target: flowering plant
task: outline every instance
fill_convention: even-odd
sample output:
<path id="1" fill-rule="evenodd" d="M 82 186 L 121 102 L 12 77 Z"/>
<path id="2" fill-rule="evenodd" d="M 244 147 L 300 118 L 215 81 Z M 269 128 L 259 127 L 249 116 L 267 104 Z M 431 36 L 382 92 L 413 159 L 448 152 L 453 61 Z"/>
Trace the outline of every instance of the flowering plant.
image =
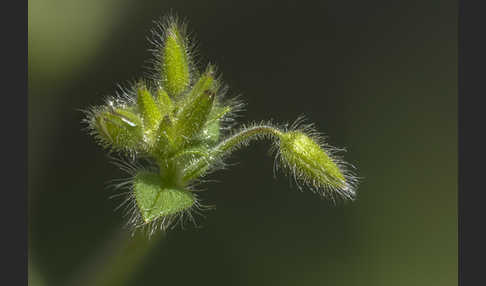
<path id="1" fill-rule="evenodd" d="M 128 222 L 135 227 L 150 226 L 150 230 L 164 229 L 187 218 L 194 221 L 192 213 L 207 208 L 199 200 L 197 194 L 197 181 L 208 173 L 225 166 L 224 161 L 232 152 L 256 139 L 269 139 L 274 144 L 272 149 L 276 157 L 276 166 L 295 178 L 298 186 L 305 185 L 314 192 L 329 198 L 355 199 L 357 180 L 350 167 L 336 154 L 341 150 L 329 146 L 311 124 L 304 124 L 301 118 L 291 125 L 277 125 L 270 123 L 254 123 L 235 129 L 235 114 L 242 110 L 243 102 L 227 96 L 228 88 L 217 74 L 216 67 L 210 64 L 200 72 L 194 61 L 192 45 L 187 33 L 187 26 L 173 16 L 157 23 L 152 33 L 153 54 L 155 58 L 149 77 L 132 83 L 128 88 L 121 88 L 116 96 L 108 98 L 104 105 L 92 107 L 86 113 L 86 121 L 90 134 L 95 137 L 98 143 L 112 154 L 117 154 L 116 164 L 130 174 L 130 178 L 116 183 L 116 188 L 128 188 L 126 204 L 131 215 Z"/>

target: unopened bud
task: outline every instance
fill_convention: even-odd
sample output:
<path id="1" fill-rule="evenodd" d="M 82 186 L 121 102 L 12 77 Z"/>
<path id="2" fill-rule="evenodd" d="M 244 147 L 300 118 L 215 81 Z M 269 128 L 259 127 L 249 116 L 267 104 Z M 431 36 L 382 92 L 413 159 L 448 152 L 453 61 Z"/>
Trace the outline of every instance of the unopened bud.
<path id="1" fill-rule="evenodd" d="M 216 94 L 217 89 L 217 85 L 211 73 L 209 72 L 203 74 L 188 95 L 183 104 L 176 117 L 176 129 L 180 137 L 183 141 L 187 141 L 200 132 L 205 124 L 211 111 Z"/>
<path id="2" fill-rule="evenodd" d="M 301 131 L 291 131 L 281 134 L 279 147 L 280 151 L 280 160 L 293 174 L 297 180 L 301 180 L 305 183 L 318 190 L 326 190 L 337 193 L 345 198 L 352 199 L 355 194 L 351 183 L 347 181 L 353 178 L 348 178 L 346 174 L 342 169 L 341 163 L 334 159 L 313 139 Z"/>
<path id="3" fill-rule="evenodd" d="M 162 82 L 163 86 L 171 96 L 177 96 L 183 92 L 190 84 L 190 74 L 189 57 L 187 44 L 182 32 L 176 23 L 169 23 L 169 26 L 166 32 L 166 36 L 162 50 L 162 64 L 161 68 L 162 72 Z"/>
<path id="4" fill-rule="evenodd" d="M 110 107 L 109 109 L 93 112 L 93 113 L 90 125 L 92 129 L 96 132 L 97 137 L 100 139 L 100 143 L 106 147 L 111 147 L 120 150 L 134 150 L 137 148 L 143 137 L 143 133 L 142 120 L 133 112 L 119 108 L 114 108 Z"/>

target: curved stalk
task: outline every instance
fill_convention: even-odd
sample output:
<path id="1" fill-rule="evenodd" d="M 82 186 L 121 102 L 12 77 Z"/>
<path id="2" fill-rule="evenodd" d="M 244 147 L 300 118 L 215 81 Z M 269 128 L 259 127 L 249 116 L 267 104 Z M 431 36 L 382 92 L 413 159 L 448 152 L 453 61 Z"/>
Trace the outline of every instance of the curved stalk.
<path id="1" fill-rule="evenodd" d="M 246 128 L 234 134 L 221 142 L 211 150 L 209 156 L 204 157 L 196 161 L 192 164 L 184 171 L 184 175 L 182 179 L 183 182 L 187 182 L 200 176 L 208 170 L 212 164 L 226 155 L 227 155 L 239 147 L 247 143 L 251 140 L 268 137 L 275 138 L 279 138 L 282 136 L 282 132 L 273 126 L 267 125 L 258 125 L 252 127 Z"/>

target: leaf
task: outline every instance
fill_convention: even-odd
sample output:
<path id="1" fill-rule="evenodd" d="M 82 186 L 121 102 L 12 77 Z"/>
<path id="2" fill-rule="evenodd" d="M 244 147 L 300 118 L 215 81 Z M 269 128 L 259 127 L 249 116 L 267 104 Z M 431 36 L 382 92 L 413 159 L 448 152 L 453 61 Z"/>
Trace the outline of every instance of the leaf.
<path id="1" fill-rule="evenodd" d="M 135 198 L 138 207 L 145 223 L 148 223 L 160 218 L 168 216 L 176 215 L 189 209 L 193 206 L 196 200 L 193 194 L 186 190 L 174 187 L 167 186 L 163 183 L 162 179 L 158 174 L 142 171 L 135 176 L 133 185 Z"/>

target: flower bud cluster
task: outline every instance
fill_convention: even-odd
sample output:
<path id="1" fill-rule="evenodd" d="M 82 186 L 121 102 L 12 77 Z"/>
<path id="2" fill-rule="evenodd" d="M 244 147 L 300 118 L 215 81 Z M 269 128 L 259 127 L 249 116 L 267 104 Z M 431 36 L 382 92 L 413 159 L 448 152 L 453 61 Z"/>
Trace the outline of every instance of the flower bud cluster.
<path id="1" fill-rule="evenodd" d="M 149 159 L 153 168 L 130 167 L 131 179 L 124 186 L 129 185 L 129 196 L 135 217 L 130 220 L 136 226 L 154 225 L 164 229 L 186 214 L 192 219 L 191 211 L 202 208 L 197 198 L 193 183 L 211 171 L 223 166 L 223 161 L 230 153 L 254 139 L 270 138 L 277 148 L 278 162 L 296 178 L 323 194 L 337 194 L 346 199 L 353 199 L 356 180 L 347 169 L 345 164 L 332 155 L 328 149 L 306 130 L 294 128 L 283 130 L 268 124 L 255 124 L 225 136 L 223 131 L 228 129 L 232 116 L 242 105 L 236 101 L 224 99 L 226 88 L 216 74 L 215 67 L 209 64 L 203 72 L 198 71 L 194 64 L 191 45 L 187 35 L 185 26 L 173 17 L 169 17 L 153 30 L 154 57 L 153 75 L 148 79 L 139 80 L 116 96 L 108 99 L 104 105 L 91 108 L 87 113 L 86 121 L 91 134 L 96 138 L 98 143 L 110 152 L 125 155 L 132 160 Z"/>

